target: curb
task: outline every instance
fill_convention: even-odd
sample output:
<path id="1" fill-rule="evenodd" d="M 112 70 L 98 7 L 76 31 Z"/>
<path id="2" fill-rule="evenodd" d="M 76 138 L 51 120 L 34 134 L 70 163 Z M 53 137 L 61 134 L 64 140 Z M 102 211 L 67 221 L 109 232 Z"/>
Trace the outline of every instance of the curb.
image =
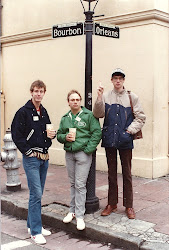
<path id="1" fill-rule="evenodd" d="M 60 229 L 64 231 L 70 232 L 79 236 L 89 238 L 87 239 L 95 240 L 106 243 L 110 243 L 117 246 L 132 250 L 160 250 L 158 249 L 169 250 L 169 244 L 165 243 L 155 242 L 149 242 L 144 240 L 140 238 L 127 233 L 121 232 L 116 232 L 108 228 L 89 222 L 91 221 L 86 221 L 86 229 L 82 231 L 77 231 L 75 220 L 68 224 L 64 224 L 62 221 L 64 217 L 64 214 L 68 213 L 68 208 L 62 205 L 58 205 L 59 209 L 62 213 L 52 212 L 42 208 L 42 219 L 44 224 L 49 227 L 55 229 Z M 27 207 L 27 203 L 15 202 L 11 202 L 8 198 L 1 196 L 1 210 L 8 214 L 18 218 L 26 220 L 28 211 Z"/>

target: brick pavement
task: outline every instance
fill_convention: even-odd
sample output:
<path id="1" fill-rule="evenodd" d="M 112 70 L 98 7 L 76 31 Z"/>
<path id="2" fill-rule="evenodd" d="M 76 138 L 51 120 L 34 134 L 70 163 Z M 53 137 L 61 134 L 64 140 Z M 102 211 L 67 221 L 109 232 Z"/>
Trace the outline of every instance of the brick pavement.
<path id="1" fill-rule="evenodd" d="M 59 250 L 76 250 L 80 249 L 91 250 L 93 249 L 108 250 L 112 249 L 117 250 L 121 250 L 112 246 L 101 244 L 97 242 L 92 242 L 87 239 L 80 239 L 75 236 L 76 235 L 66 233 L 66 232 L 58 230 L 55 231 L 50 228 L 47 228 L 52 231 L 52 235 L 48 237 L 46 237 L 47 243 L 44 245 L 38 248 L 39 249 L 47 249 L 54 250 L 52 249 Z M 32 245 L 34 244 L 33 243 L 30 238 L 30 237 L 27 232 L 26 224 L 26 220 L 19 220 L 15 218 L 8 215 L 2 214 L 1 217 L 1 233 L 2 233 L 15 237 L 15 239 L 25 240 L 31 244 Z M 16 244 L 15 250 L 16 249 L 18 249 Z M 2 243 L 1 241 L 1 246 L 3 246 Z M 33 249 L 32 246 L 31 249 Z M 37 247 L 34 248 L 37 249 Z M 17 245 L 17 240 L 16 243 Z M 30 248 L 25 248 L 28 249 Z"/>

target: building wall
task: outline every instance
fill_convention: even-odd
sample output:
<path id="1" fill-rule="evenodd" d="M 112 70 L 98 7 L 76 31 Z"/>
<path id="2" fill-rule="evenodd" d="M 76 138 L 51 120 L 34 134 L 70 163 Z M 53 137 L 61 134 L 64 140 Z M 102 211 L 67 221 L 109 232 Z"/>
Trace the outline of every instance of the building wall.
<path id="1" fill-rule="evenodd" d="M 93 103 L 96 98 L 98 82 L 101 81 L 107 91 L 113 87 L 110 80 L 112 70 L 117 67 L 121 67 L 126 73 L 125 87 L 139 95 L 143 107 L 147 117 L 146 123 L 143 129 L 143 140 L 136 140 L 133 152 L 133 164 L 132 171 L 134 175 L 150 178 L 155 178 L 169 173 L 168 156 L 168 91 L 169 87 L 168 70 L 169 39 L 168 34 L 169 9 L 167 0 L 100 0 L 95 11 L 95 15 L 104 14 L 106 16 L 94 19 L 99 22 L 118 25 L 120 29 L 120 39 L 93 36 Z M 38 0 L 34 1 L 18 0 L 3 0 L 2 19 L 2 88 L 5 100 L 5 118 L 1 120 L 7 130 L 10 125 L 13 117 L 17 109 L 21 106 L 30 98 L 29 89 L 30 84 L 36 79 L 42 79 L 47 85 L 47 91 L 43 103 L 48 111 L 57 131 L 61 117 L 68 109 L 66 98 L 67 92 L 74 87 L 81 92 L 84 101 L 85 48 L 85 35 L 81 36 L 52 39 L 51 35 L 53 25 L 78 21 L 84 21 L 84 16 L 81 4 L 76 0 Z M 54 139 L 50 152 L 50 162 L 54 164 L 65 165 L 63 146 Z M 98 170 L 108 171 L 104 150 L 99 144 L 97 152 L 96 166 Z M 104 119 L 100 119 L 101 125 Z M 119 172 L 122 170 L 119 165 Z"/>

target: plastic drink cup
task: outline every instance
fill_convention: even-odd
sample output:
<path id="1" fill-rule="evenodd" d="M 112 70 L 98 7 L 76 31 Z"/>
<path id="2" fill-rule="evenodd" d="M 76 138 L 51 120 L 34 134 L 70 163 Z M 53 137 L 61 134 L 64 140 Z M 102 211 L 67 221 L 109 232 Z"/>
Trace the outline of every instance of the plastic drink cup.
<path id="1" fill-rule="evenodd" d="M 49 136 L 49 132 L 52 130 L 54 130 L 54 124 L 46 124 L 47 136 L 48 138 Z"/>
<path id="2" fill-rule="evenodd" d="M 76 128 L 69 128 L 69 134 L 70 132 L 73 136 L 73 141 L 75 141 L 76 135 Z"/>

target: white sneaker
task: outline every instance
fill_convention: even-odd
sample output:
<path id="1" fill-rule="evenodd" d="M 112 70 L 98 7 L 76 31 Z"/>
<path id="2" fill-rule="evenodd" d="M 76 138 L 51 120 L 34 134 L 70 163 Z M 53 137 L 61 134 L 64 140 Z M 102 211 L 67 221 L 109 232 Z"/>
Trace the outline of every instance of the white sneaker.
<path id="1" fill-rule="evenodd" d="M 50 231 L 45 229 L 42 227 L 42 235 L 47 236 L 51 235 L 51 232 Z M 28 230 L 28 234 L 31 234 L 30 229 L 29 227 Z"/>
<path id="2" fill-rule="evenodd" d="M 70 212 L 69 212 L 66 217 L 64 217 L 63 221 L 64 223 L 68 223 L 72 221 L 75 217 L 75 214 Z"/>
<path id="3" fill-rule="evenodd" d="M 85 228 L 85 224 L 84 219 L 79 218 L 79 220 L 77 217 L 77 229 L 80 230 L 84 230 Z"/>
<path id="4" fill-rule="evenodd" d="M 51 232 L 50 231 L 45 229 L 42 227 L 42 235 L 47 236 L 51 235 Z"/>
<path id="5" fill-rule="evenodd" d="M 43 236 L 42 234 L 38 234 L 34 236 L 31 235 L 31 239 L 37 244 L 41 244 L 39 245 L 43 244 L 46 244 L 46 240 Z"/>

